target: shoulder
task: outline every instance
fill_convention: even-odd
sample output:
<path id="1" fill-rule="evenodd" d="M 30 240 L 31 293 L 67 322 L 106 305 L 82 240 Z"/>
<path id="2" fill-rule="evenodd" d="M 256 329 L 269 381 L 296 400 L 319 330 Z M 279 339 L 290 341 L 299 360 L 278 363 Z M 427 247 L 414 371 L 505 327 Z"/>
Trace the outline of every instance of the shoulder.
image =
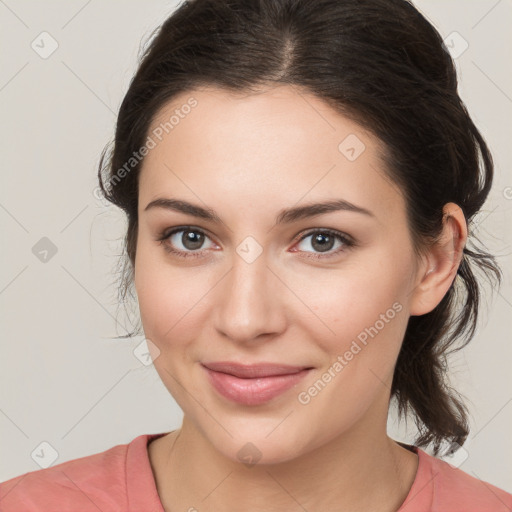
<path id="1" fill-rule="evenodd" d="M 462 507 L 468 511 L 508 511 L 512 510 L 512 494 L 489 483 L 479 479 L 454 466 L 440 459 L 427 455 L 431 459 L 432 475 L 433 479 L 436 480 L 437 494 L 439 503 L 453 506 Z"/>
<path id="2" fill-rule="evenodd" d="M 0 509 L 4 512 L 23 510 L 27 512 L 48 512 L 60 510 L 88 511 L 107 510 L 127 510 L 127 460 L 130 452 L 132 458 L 140 455 L 142 449 L 146 450 L 147 441 L 151 435 L 144 434 L 137 437 L 127 444 L 120 444 L 102 452 L 64 462 L 48 468 L 25 473 L 0 484 Z"/>
<path id="3" fill-rule="evenodd" d="M 403 507 L 404 512 L 423 510 L 422 503 L 429 506 L 424 509 L 439 512 L 459 510 L 467 512 L 508 512 L 512 510 L 512 495 L 504 490 L 477 478 L 454 466 L 417 448 L 417 452 L 419 456 L 419 464 L 416 479 Z"/>

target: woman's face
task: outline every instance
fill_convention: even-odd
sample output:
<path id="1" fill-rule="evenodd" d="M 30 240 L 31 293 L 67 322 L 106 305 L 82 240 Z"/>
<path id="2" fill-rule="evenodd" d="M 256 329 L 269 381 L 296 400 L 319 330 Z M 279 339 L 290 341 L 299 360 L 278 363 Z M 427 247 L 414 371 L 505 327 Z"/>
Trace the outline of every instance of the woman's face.
<path id="1" fill-rule="evenodd" d="M 288 460 L 320 446 L 347 432 L 384 433 L 393 370 L 410 314 L 421 269 L 412 248 L 404 200 L 398 188 L 384 174 L 376 139 L 356 124 L 332 110 L 318 98 L 285 85 L 256 95 L 234 96 L 214 88 L 182 94 L 160 111 L 148 134 L 152 138 L 140 177 L 138 238 L 136 251 L 135 280 L 143 326 L 161 379 L 199 433 L 225 456 L 238 461 L 245 455 L 270 463 Z M 213 365 L 222 362 L 252 365 L 271 363 L 295 368 L 252 368 Z M 311 207 L 326 202 L 330 207 Z"/>

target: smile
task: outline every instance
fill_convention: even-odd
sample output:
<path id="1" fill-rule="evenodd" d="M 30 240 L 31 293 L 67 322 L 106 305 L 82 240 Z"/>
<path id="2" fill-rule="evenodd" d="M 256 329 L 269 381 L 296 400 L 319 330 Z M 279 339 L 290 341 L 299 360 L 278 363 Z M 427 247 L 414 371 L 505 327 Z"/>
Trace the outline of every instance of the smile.
<path id="1" fill-rule="evenodd" d="M 203 363 L 202 366 L 207 373 L 210 382 L 215 390 L 224 397 L 234 402 L 245 405 L 256 405 L 265 403 L 280 395 L 300 382 L 310 371 L 312 367 L 297 367 L 285 365 L 268 364 L 250 365 L 241 365 L 237 363 L 225 362 L 217 363 Z"/>

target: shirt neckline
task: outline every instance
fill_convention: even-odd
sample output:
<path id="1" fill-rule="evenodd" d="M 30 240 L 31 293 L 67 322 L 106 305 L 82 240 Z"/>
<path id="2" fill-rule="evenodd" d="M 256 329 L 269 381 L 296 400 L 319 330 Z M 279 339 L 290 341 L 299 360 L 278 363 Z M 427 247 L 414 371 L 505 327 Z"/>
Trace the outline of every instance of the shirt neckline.
<path id="1" fill-rule="evenodd" d="M 156 488 L 156 483 L 150 463 L 148 452 L 148 446 L 150 442 L 172 432 L 171 431 L 152 434 L 144 434 L 137 437 L 129 444 L 126 456 L 126 483 L 128 507 L 128 512 L 140 512 L 140 510 L 149 510 L 153 512 L 165 512 Z M 401 446 L 416 454 L 418 458 L 418 465 L 413 483 L 406 497 L 397 512 L 407 512 L 410 503 L 415 502 L 417 498 L 421 496 L 421 506 L 429 508 L 432 503 L 432 487 L 428 485 L 430 481 L 428 469 L 428 454 L 419 447 L 395 441 Z"/>
<path id="2" fill-rule="evenodd" d="M 413 511 L 408 507 L 412 503 L 415 505 L 421 504 L 422 509 L 427 510 L 431 510 L 433 499 L 433 486 L 429 485 L 433 477 L 430 475 L 429 464 L 429 455 L 423 450 L 417 446 L 395 441 L 401 446 L 418 455 L 418 464 L 415 477 L 411 487 L 405 499 L 397 511 L 398 512 L 404 512 Z"/>
<path id="3" fill-rule="evenodd" d="M 148 443 L 171 432 L 163 432 L 154 434 L 144 434 L 135 438 L 129 445 L 126 456 L 126 476 L 127 510 L 130 512 L 139 512 L 143 510 L 150 512 L 165 512 L 157 491 L 156 483 L 150 463 L 148 452 Z"/>

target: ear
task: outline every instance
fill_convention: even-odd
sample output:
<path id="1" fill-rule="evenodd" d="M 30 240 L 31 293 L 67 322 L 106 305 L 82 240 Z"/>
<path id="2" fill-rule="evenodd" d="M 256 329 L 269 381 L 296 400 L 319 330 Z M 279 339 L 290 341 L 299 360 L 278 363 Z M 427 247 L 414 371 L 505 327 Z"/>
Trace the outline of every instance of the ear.
<path id="1" fill-rule="evenodd" d="M 460 207 L 454 203 L 447 203 L 443 209 L 443 225 L 442 232 L 436 242 L 429 247 L 418 270 L 416 285 L 412 293 L 410 312 L 412 316 L 422 315 L 431 311 L 440 303 L 452 284 L 463 256 L 463 252 L 467 239 L 467 226 L 464 215 Z"/>

